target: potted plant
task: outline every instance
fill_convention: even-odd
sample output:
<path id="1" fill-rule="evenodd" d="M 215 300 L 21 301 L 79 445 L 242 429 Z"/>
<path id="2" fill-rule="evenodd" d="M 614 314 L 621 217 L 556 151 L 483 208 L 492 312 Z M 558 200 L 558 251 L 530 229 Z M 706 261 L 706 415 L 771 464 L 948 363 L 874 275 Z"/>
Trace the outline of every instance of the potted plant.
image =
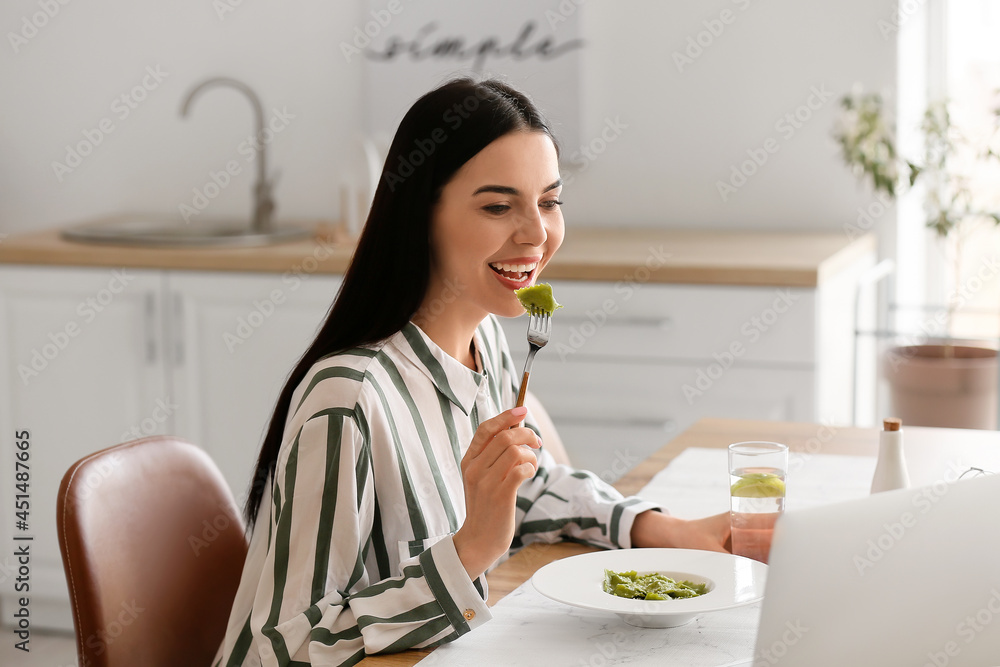
<path id="1" fill-rule="evenodd" d="M 881 96 L 856 92 L 841 99 L 842 115 L 835 135 L 845 161 L 859 177 L 870 181 L 874 190 L 893 201 L 902 190 L 921 182 L 925 187 L 924 207 L 928 226 L 933 229 L 942 243 L 951 244 L 952 268 L 956 290 L 962 281 L 963 237 L 968 226 L 985 221 L 1000 225 L 1000 213 L 979 206 L 969 184 L 967 170 L 1000 162 L 1000 155 L 990 146 L 975 147 L 954 129 L 946 101 L 928 106 L 921 127 L 925 153 L 919 162 L 900 158 L 891 127 L 886 121 Z M 915 425 L 997 429 L 997 350 L 984 345 L 956 344 L 951 336 L 953 316 L 964 300 L 956 293 L 949 298 L 938 321 L 943 324 L 944 334 L 942 341 L 892 347 L 883 357 L 881 367 L 889 384 L 894 412 L 907 424 Z M 1000 108 L 993 115 L 994 137 L 1000 125 Z"/>

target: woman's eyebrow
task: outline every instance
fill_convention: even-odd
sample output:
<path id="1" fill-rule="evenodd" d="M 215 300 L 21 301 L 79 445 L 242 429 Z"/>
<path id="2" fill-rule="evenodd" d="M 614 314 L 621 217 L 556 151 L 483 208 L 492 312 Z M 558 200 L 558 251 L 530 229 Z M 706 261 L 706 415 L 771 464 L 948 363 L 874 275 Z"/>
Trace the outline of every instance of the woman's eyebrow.
<path id="1" fill-rule="evenodd" d="M 483 193 L 495 193 L 513 196 L 517 196 L 520 194 L 517 189 L 509 186 L 493 185 L 485 185 L 478 188 L 473 194 L 473 196 Z"/>
<path id="2" fill-rule="evenodd" d="M 495 193 L 513 196 L 520 196 L 520 191 L 515 188 L 509 186 L 495 185 L 485 185 L 478 188 L 473 194 L 473 196 L 483 193 Z M 562 179 L 558 179 L 543 190 L 543 193 L 554 189 L 562 185 L 563 183 Z"/>

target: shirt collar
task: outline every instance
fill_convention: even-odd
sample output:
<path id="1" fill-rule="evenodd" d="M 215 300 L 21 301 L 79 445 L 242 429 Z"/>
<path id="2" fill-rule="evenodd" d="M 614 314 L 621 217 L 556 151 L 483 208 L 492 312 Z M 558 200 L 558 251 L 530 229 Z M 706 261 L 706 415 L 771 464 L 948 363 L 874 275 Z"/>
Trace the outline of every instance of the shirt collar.
<path id="1" fill-rule="evenodd" d="M 487 380 L 487 373 L 480 373 L 472 370 L 446 353 L 415 324 L 411 320 L 402 329 L 391 337 L 389 342 L 407 359 L 423 372 L 431 381 L 440 393 L 463 411 L 466 415 L 470 414 L 482 383 Z M 491 366 L 490 360 L 485 355 L 479 327 L 474 334 L 475 357 L 480 368 L 488 370 Z"/>

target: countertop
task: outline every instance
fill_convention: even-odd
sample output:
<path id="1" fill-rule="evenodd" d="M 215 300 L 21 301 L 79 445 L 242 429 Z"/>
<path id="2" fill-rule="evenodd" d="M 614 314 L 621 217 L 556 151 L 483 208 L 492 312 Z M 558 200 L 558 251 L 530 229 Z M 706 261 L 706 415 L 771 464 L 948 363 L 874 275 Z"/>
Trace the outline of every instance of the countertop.
<path id="1" fill-rule="evenodd" d="M 875 250 L 875 236 L 867 235 L 852 241 L 844 234 L 621 228 L 568 228 L 565 243 L 544 271 L 545 280 L 628 281 L 675 284 L 700 284 L 793 287 L 816 287 L 859 256 Z M 353 250 L 353 240 L 319 225 L 315 237 L 306 240 L 249 248 L 150 248 L 73 242 L 62 239 L 57 229 L 9 236 L 0 243 L 0 264 L 121 267 L 161 269 L 280 273 L 298 271 L 313 273 L 340 274 L 346 270 Z"/>

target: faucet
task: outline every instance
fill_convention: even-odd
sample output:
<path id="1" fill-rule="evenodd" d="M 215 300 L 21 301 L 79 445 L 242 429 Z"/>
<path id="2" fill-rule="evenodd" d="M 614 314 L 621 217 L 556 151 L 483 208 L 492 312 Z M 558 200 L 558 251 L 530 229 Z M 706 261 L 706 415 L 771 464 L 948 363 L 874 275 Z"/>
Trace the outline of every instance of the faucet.
<path id="1" fill-rule="evenodd" d="M 229 86 L 243 92 L 249 99 L 253 109 L 257 142 L 261 145 L 257 159 L 257 177 L 253 188 L 254 198 L 254 208 L 251 226 L 254 233 L 264 233 L 270 231 L 272 222 L 271 218 L 275 205 L 272 195 L 273 182 L 266 179 L 266 144 L 262 143 L 264 124 L 263 111 L 260 99 L 249 86 L 235 79 L 224 77 L 216 77 L 202 81 L 188 93 L 181 107 L 181 116 L 185 118 L 194 99 L 201 91 L 213 86 Z"/>

